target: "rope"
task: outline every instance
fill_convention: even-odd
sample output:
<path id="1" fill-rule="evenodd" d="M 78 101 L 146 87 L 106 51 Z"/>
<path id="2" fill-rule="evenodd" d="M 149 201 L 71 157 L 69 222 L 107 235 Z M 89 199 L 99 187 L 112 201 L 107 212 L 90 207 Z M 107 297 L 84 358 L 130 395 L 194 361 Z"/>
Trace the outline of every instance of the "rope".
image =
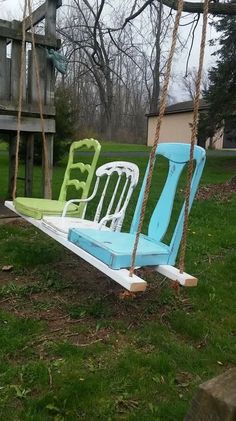
<path id="1" fill-rule="evenodd" d="M 20 73 L 19 92 L 18 108 L 17 125 L 16 150 L 15 153 L 15 166 L 14 170 L 13 187 L 12 195 L 13 201 L 16 197 L 17 179 L 19 163 L 19 155 L 20 135 L 22 107 L 23 93 L 24 77 L 25 55 L 25 21 L 27 5 L 27 0 L 25 0 L 23 12 L 22 31 L 22 38 L 21 59 Z"/>
<path id="2" fill-rule="evenodd" d="M 31 0 L 25 0 L 24 7 L 22 25 L 22 38 L 21 61 L 20 73 L 19 94 L 18 110 L 17 127 L 16 152 L 15 161 L 15 167 L 13 185 L 13 191 L 12 193 L 13 201 L 16 197 L 16 190 L 17 178 L 19 163 L 19 156 L 20 134 L 22 107 L 23 92 L 24 76 L 25 54 L 25 22 L 27 7 L 29 12 L 32 40 L 32 46 L 33 60 L 35 65 L 36 81 L 37 91 L 39 106 L 40 117 L 43 142 L 44 157 L 45 179 L 46 188 L 51 197 L 51 187 L 49 166 L 49 162 L 47 150 L 47 143 L 45 133 L 45 129 L 43 113 L 42 97 L 41 96 L 39 71 L 37 57 L 35 44 L 34 31 L 32 12 Z"/>
<path id="3" fill-rule="evenodd" d="M 199 65 L 197 75 L 195 92 L 194 101 L 194 110 L 192 127 L 191 138 L 190 157 L 188 165 L 187 176 L 187 180 L 185 194 L 184 221 L 183 228 L 183 232 L 181 244 L 179 263 L 180 273 L 183 273 L 184 269 L 187 240 L 188 225 L 189 215 L 190 197 L 191 185 L 193 170 L 193 164 L 194 148 L 198 132 L 199 110 L 200 97 L 201 89 L 201 83 L 203 67 L 205 49 L 206 41 L 206 37 L 208 18 L 208 12 L 209 0 L 205 0 L 204 3 L 203 18 L 203 22 L 201 40 L 200 48 Z"/>
<path id="4" fill-rule="evenodd" d="M 169 54 L 167 61 L 166 70 L 164 80 L 163 87 L 160 99 L 160 106 L 156 129 L 155 134 L 154 142 L 151 150 L 149 164 L 149 170 L 146 184 L 145 188 L 144 197 L 141 210 L 141 214 L 137 231 L 135 239 L 134 246 L 131 259 L 131 265 L 129 275 L 132 276 L 134 271 L 136 254 L 139 240 L 143 224 L 146 207 L 151 185 L 151 182 L 155 163 L 156 149 L 159 142 L 160 133 L 161 125 L 165 110 L 167 97 L 172 64 L 174 54 L 176 45 L 179 25 L 183 7 L 183 0 L 178 0 L 178 7 L 175 19 L 173 31 L 172 36 L 171 46 Z"/>
<path id="5" fill-rule="evenodd" d="M 47 147 L 47 143 L 45 133 L 45 127 L 43 113 L 42 97 L 41 96 L 40 82 L 39 69 L 37 57 L 36 50 L 34 34 L 34 30 L 32 14 L 31 0 L 28 0 L 28 7 L 30 18 L 30 22 L 32 38 L 32 46 L 33 60 L 35 65 L 36 81 L 37 90 L 39 107 L 41 126 L 43 142 L 44 159 L 45 179 L 45 185 L 46 189 L 49 194 L 50 198 L 51 196 L 51 184 L 49 167 L 49 163 Z"/>

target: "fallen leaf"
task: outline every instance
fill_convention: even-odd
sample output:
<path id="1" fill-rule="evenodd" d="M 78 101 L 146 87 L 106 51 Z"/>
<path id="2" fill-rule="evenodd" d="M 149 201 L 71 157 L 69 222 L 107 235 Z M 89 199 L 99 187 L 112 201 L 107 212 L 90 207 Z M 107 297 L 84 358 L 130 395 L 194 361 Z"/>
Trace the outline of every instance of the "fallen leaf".
<path id="1" fill-rule="evenodd" d="M 119 293 L 119 298 L 122 299 L 126 299 L 135 298 L 136 295 L 132 292 L 128 291 L 124 291 L 124 292 Z"/>
<path id="2" fill-rule="evenodd" d="M 7 265 L 2 267 L 2 271 L 11 271 L 13 269 L 13 265 Z"/>

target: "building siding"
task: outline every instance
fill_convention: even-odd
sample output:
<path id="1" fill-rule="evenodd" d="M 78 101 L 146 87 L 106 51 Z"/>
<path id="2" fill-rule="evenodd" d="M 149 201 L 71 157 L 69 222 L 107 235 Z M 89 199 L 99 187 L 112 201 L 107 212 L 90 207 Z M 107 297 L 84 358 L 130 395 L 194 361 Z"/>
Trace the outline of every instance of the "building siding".
<path id="1" fill-rule="evenodd" d="M 169 114 L 163 116 L 160 135 L 160 143 L 174 142 L 181 143 L 190 143 L 191 139 L 191 124 L 193 120 L 193 111 L 184 112 Z M 157 116 L 148 116 L 148 122 L 147 145 L 152 146 L 154 141 L 157 121 Z M 214 149 L 222 149 L 223 145 L 223 129 L 216 134 L 213 143 Z M 210 142 L 208 140 L 206 143 L 206 147 L 208 147 Z"/>

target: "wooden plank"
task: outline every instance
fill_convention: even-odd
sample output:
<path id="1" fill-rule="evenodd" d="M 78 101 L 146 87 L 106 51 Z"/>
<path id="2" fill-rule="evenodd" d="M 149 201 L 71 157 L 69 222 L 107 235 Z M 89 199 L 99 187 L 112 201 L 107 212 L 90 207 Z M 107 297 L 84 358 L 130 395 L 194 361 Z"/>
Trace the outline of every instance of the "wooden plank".
<path id="1" fill-rule="evenodd" d="M 11 28 L 11 21 L 0 19 L 0 26 L 7 28 Z"/>
<path id="2" fill-rule="evenodd" d="M 4 38 L 0 38 L 0 98 L 3 99 L 7 99 L 9 96 L 7 78 L 7 65 L 6 46 L 6 39 Z"/>
<path id="3" fill-rule="evenodd" d="M 28 69 L 27 88 L 27 101 L 29 104 L 37 109 L 39 114 L 38 98 L 37 93 L 36 79 L 35 70 L 35 66 L 33 62 L 33 59 L 32 50 L 28 50 Z"/>
<path id="4" fill-rule="evenodd" d="M 35 40 L 35 44 L 41 45 L 44 46 L 51 48 L 60 49 L 61 44 L 61 40 L 59 39 L 51 38 L 43 35 L 37 34 L 34 35 Z M 21 30 L 16 29 L 11 27 L 12 28 L 3 27 L 5 26 L 0 26 L 0 37 L 2 37 L 12 39 L 17 41 L 21 41 L 22 39 L 22 34 Z M 26 32 L 26 42 L 32 43 L 32 36 L 30 32 Z"/>
<path id="5" fill-rule="evenodd" d="M 55 0 L 47 0 L 46 6 L 45 23 L 45 36 L 53 39 L 56 38 L 56 4 Z"/>
<path id="6" fill-rule="evenodd" d="M 39 80 L 42 104 L 43 108 L 46 101 L 46 70 L 47 72 L 46 65 L 47 61 L 46 56 L 46 51 L 43 49 L 39 47 L 36 47 L 36 52 L 38 60 Z"/>
<path id="7" fill-rule="evenodd" d="M 22 116 L 21 121 L 21 131 L 37 133 L 35 132 L 41 132 L 41 123 L 40 118 Z M 0 116 L 0 130 L 7 131 L 16 131 L 17 129 L 17 116 L 1 115 Z M 47 133 L 55 133 L 55 120 L 53 119 L 44 119 L 45 131 Z"/>
<path id="8" fill-rule="evenodd" d="M 49 229 L 43 224 L 42 220 L 37 220 L 20 214 L 16 211 L 12 202 L 6 200 L 5 206 L 14 212 L 19 215 L 31 224 L 38 228 L 45 233 L 71 251 L 99 270 L 122 286 L 128 290 L 132 292 L 138 292 L 145 291 L 147 285 L 146 281 L 135 275 L 132 277 L 129 276 L 129 271 L 126 269 L 115 270 L 111 269 L 101 261 L 92 256 L 85 251 L 75 245 L 62 236 L 56 233 Z"/>
<path id="9" fill-rule="evenodd" d="M 46 65 L 46 82 L 45 101 L 46 105 L 50 107 L 54 107 L 55 97 L 55 70 L 52 62 L 50 61 L 52 60 L 47 60 Z"/>
<path id="10" fill-rule="evenodd" d="M 54 98 L 55 86 L 55 70 L 52 62 L 48 59 L 46 63 L 46 84 L 45 103 L 49 105 L 54 105 L 55 97 Z M 47 37 L 51 37 L 52 39 L 56 37 L 56 12 L 55 1 L 53 0 L 47 0 L 47 10 L 45 20 L 45 34 Z"/>
<path id="11" fill-rule="evenodd" d="M 6 82 L 7 88 L 7 100 L 10 101 L 11 91 L 11 59 L 7 57 L 7 64 L 6 62 L 7 68 Z"/>
<path id="12" fill-rule="evenodd" d="M 185 417 L 185 421 L 236 421 L 236 368 L 231 368 L 224 373 L 200 385 L 198 390 L 192 402 L 190 409 Z"/>
<path id="13" fill-rule="evenodd" d="M 51 186 L 52 182 L 53 162 L 53 144 L 54 138 L 53 134 L 46 134 L 45 136 L 46 138 L 47 148 L 48 164 L 49 170 L 50 186 L 47 185 L 47 173 L 45 170 L 44 147 L 42 152 L 43 160 L 43 190 L 44 198 L 51 199 Z"/>
<path id="14" fill-rule="evenodd" d="M 184 286 L 189 287 L 197 286 L 198 280 L 197 278 L 190 275 L 184 272 L 181 275 L 180 270 L 170 265 L 159 265 L 154 268 L 154 269 L 161 274 L 172 280 L 178 282 L 180 285 Z"/>
<path id="15" fill-rule="evenodd" d="M 33 181 L 33 172 L 34 152 L 34 134 L 30 134 L 27 136 L 26 145 L 26 150 L 25 171 L 25 196 L 27 197 L 31 197 L 32 195 Z"/>
<path id="16" fill-rule="evenodd" d="M 21 62 L 21 53 L 22 43 L 18 41 L 13 41 L 12 43 L 11 64 L 11 93 L 10 98 L 13 103 L 17 106 L 18 106 L 19 96 L 20 84 Z M 23 100 L 24 102 L 26 96 L 25 85 L 25 64 L 23 74 L 24 74 L 23 85 Z"/>
<path id="17" fill-rule="evenodd" d="M 6 114 L 9 113 L 16 114 L 18 110 L 18 104 L 14 104 L 8 101 L 0 99 L 0 111 L 2 111 L 6 113 Z M 38 104 L 25 104 L 25 102 L 22 106 L 22 114 L 34 114 L 39 115 L 39 109 Z M 50 105 L 44 105 L 43 110 L 43 114 L 46 116 L 55 116 L 55 107 Z"/>
<path id="18" fill-rule="evenodd" d="M 9 154 L 8 181 L 8 197 L 11 198 L 12 198 L 13 187 L 14 181 L 15 161 L 16 155 L 16 136 L 14 136 L 10 139 L 9 144 Z M 1 124 L 0 127 L 1 129 Z"/>
<path id="19" fill-rule="evenodd" d="M 34 108 L 38 108 L 39 113 L 39 97 L 38 92 L 37 81 L 36 64 L 38 68 L 41 99 L 43 108 L 44 108 L 46 91 L 46 54 L 44 50 L 40 47 L 36 47 L 37 65 L 33 59 L 33 55 L 32 51 L 28 51 L 28 78 L 27 82 L 28 88 L 28 101 Z"/>
<path id="20" fill-rule="evenodd" d="M 32 19 L 33 25 L 35 25 L 42 21 L 45 17 L 47 9 L 47 1 L 44 2 L 46 3 L 44 3 L 35 10 L 33 11 L 32 15 Z M 29 16 L 28 15 L 25 19 L 25 23 L 26 31 L 30 29 L 31 27 L 31 17 Z M 57 8 L 59 8 L 62 4 L 62 0 L 54 0 L 55 6 Z"/>

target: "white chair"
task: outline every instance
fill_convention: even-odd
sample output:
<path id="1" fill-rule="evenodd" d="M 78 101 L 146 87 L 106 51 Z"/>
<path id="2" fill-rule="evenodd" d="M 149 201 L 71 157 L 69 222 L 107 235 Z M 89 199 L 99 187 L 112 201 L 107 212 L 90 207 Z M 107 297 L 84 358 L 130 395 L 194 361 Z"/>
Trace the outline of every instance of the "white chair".
<path id="1" fill-rule="evenodd" d="M 64 207 L 62 215 L 58 217 L 52 216 L 47 216 L 43 217 L 42 223 L 48 228 L 59 234 L 67 237 L 69 229 L 74 228 L 92 228 L 104 230 L 119 231 L 121 230 L 127 207 L 133 192 L 138 182 L 139 176 L 139 170 L 136 164 L 123 161 L 114 161 L 100 166 L 96 171 L 96 177 L 97 177 L 92 195 L 86 199 L 74 199 L 67 201 Z M 96 210 L 93 220 L 86 219 L 85 216 L 87 205 L 90 202 L 96 197 L 101 180 L 104 176 L 106 178 Z M 76 218 L 66 216 L 68 208 L 71 203 L 78 203 L 81 202 L 86 203 L 82 217 L 83 218 Z M 113 190 L 113 193 L 110 199 L 108 194 L 109 188 Z M 112 180 L 114 181 L 112 185 Z"/>

